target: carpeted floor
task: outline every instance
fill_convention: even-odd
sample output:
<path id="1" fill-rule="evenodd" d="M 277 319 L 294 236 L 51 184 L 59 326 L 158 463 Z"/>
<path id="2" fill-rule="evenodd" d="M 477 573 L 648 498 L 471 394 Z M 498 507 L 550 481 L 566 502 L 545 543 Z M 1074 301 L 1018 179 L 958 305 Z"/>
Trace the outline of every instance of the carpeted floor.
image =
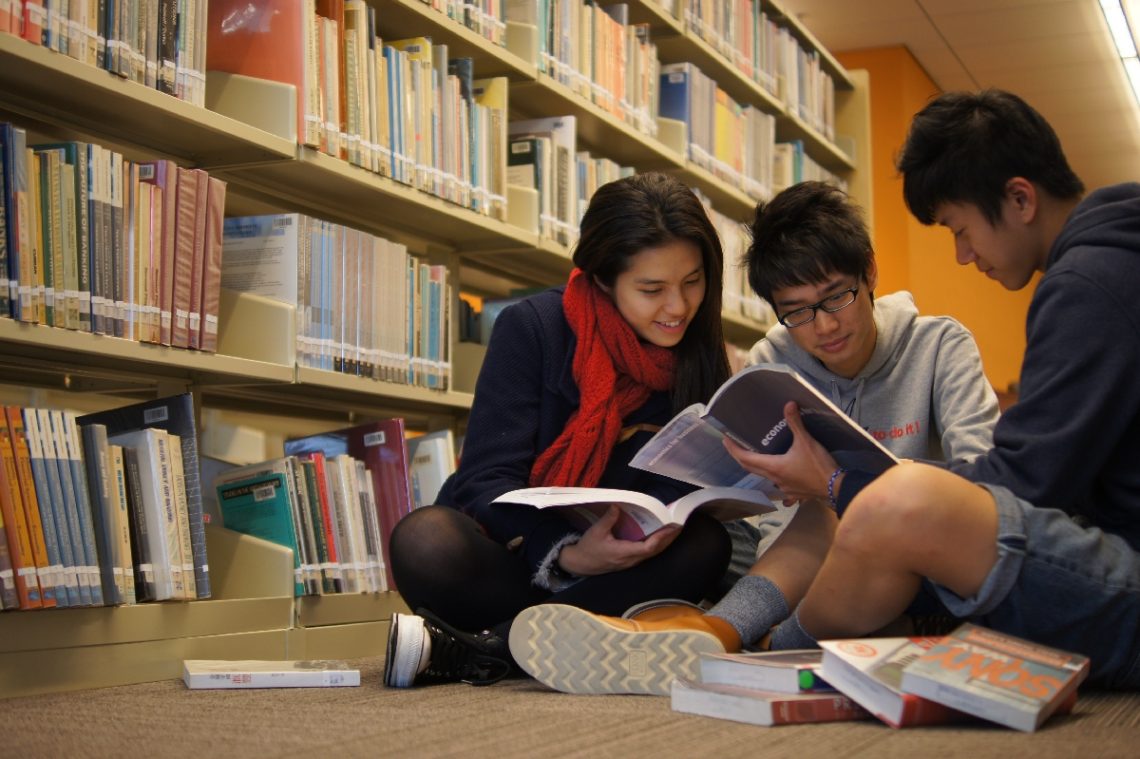
<path id="1" fill-rule="evenodd" d="M 842 723 L 764 728 L 671 712 L 668 699 L 630 696 L 571 696 L 550 691 L 532 680 L 511 680 L 481 689 L 461 684 L 400 690 L 386 689 L 381 683 L 381 659 L 353 661 L 362 671 L 363 684 L 357 688 L 189 691 L 177 680 L 96 690 L 0 700 L 0 754 L 6 757 L 358 757 L 388 756 L 433 757 L 526 757 L 757 756 L 808 759 L 814 757 L 990 757 L 1040 759 L 1051 757 L 1136 757 L 1140 751 L 1140 694 L 1084 692 L 1073 714 L 1053 719 L 1034 735 L 979 723 L 956 727 L 894 730 L 877 722 Z"/>

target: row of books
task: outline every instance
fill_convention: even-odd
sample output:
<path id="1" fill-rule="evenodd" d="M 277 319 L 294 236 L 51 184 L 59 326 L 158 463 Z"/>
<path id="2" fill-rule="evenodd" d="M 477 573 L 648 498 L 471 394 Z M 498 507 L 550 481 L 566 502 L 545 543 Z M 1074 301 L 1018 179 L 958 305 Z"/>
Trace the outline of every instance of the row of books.
<path id="1" fill-rule="evenodd" d="M 773 188 L 777 192 L 799 182 L 810 180 L 828 182 L 846 191 L 847 181 L 828 170 L 807 154 L 801 140 L 792 140 L 788 142 L 776 143 L 773 161 Z"/>
<path id="2" fill-rule="evenodd" d="M 0 570 L 0 601 L 5 609 L 131 604 L 144 601 L 208 599 L 210 591 L 192 401 L 187 394 L 79 416 L 72 412 L 42 408 L 6 406 L 0 424 Z"/>
<path id="3" fill-rule="evenodd" d="M 1027 732 L 1037 730 L 1052 714 L 1072 711 L 1079 686 L 1089 674 L 1089 659 L 1083 655 L 1062 651 L 970 623 L 964 623 L 946 636 L 821 640 L 821 649 L 733 654 L 702 654 L 697 681 L 679 678 L 672 685 L 672 707 L 676 711 L 769 726 L 773 725 L 877 718 L 894 728 L 953 723 L 976 717 Z"/>
<path id="4" fill-rule="evenodd" d="M 288 303 L 296 309 L 296 349 L 298 365 L 444 390 L 451 386 L 451 286 L 449 268 L 409 255 L 404 245 L 351 228 L 294 213 L 227 218 L 224 225 L 224 250 L 221 285 L 229 289 L 258 294 Z"/>
<path id="5" fill-rule="evenodd" d="M 297 94 L 297 141 L 356 165 L 494 218 L 505 219 L 507 81 L 505 77 L 475 79 L 473 59 L 450 57 L 447 45 L 425 36 L 385 41 L 378 36 L 378 9 L 361 0 L 286 0 L 273 4 L 274 24 L 233 24 L 231 18 L 245 16 L 246 4 L 232 0 L 210 0 L 208 59 L 209 69 L 293 84 Z"/>
<path id="6" fill-rule="evenodd" d="M 201 106 L 205 103 L 205 60 L 206 0 L 110 0 L 103 2 L 76 0 L 8 0 L 0 4 L 0 33 L 11 34 L 127 79 Z"/>
<path id="7" fill-rule="evenodd" d="M 94 143 L 72 141 L 29 145 L 24 128 L 0 122 L 0 315 L 24 321 L 212 352 L 217 348 L 222 247 L 221 232 L 227 184 L 202 170 L 183 168 L 168 160 L 130 161 L 119 153 Z"/>
<path id="8" fill-rule="evenodd" d="M 497 45 L 504 46 L 506 42 L 505 3 L 501 0 L 474 0 L 470 2 L 460 2 L 460 0 L 420 0 L 450 18 L 476 32 L 489 41 Z"/>
<path id="9" fill-rule="evenodd" d="M 594 104 L 645 134 L 656 135 L 657 80 L 660 66 L 656 48 L 650 39 L 650 26 L 646 23 L 630 24 L 628 3 L 601 5 L 580 0 L 528 0 L 507 4 L 507 22 L 536 28 L 538 38 L 538 68 Z"/>
<path id="10" fill-rule="evenodd" d="M 692 33 L 706 41 L 750 79 L 781 100 L 788 112 L 811 126 L 831 140 L 835 138 L 834 79 L 821 68 L 818 50 L 804 48 L 788 27 L 778 24 L 761 0 L 684 0 L 683 13 L 686 25 Z"/>
<path id="11" fill-rule="evenodd" d="M 335 4 L 305 0 L 282 0 L 274 26 L 230 29 L 222 21 L 210 22 L 209 68 L 291 84 L 297 89 L 297 135 L 300 142 L 431 194 L 504 220 L 508 157 L 520 156 L 514 141 L 508 154 L 506 131 L 514 138 L 539 129 L 555 135 L 551 160 L 568 173 L 574 167 L 576 130 L 568 141 L 559 127 L 507 124 L 508 86 L 505 78 L 476 79 L 471 59 L 449 57 L 448 46 L 425 36 L 383 41 L 377 33 L 377 11 L 358 0 Z M 605 111 L 616 114 L 644 134 L 655 135 L 659 115 L 683 121 L 688 125 L 690 159 L 758 200 L 772 195 L 776 117 L 756 106 L 738 103 L 692 63 L 660 65 L 646 25 L 628 23 L 628 6 L 533 0 L 507 5 L 508 22 L 539 29 L 540 67 Z M 771 45 L 806 63 L 791 65 L 777 79 L 805 92 L 805 105 L 788 108 L 830 136 L 834 136 L 834 83 L 786 29 L 765 20 L 780 43 Z M 551 209 L 543 211 L 543 230 L 553 225 L 552 239 L 569 245 L 578 216 L 568 206 L 577 195 L 558 170 L 551 180 L 565 186 L 565 202 L 557 188 Z M 237 0 L 212 0 L 212 14 L 228 19 Z M 796 82 L 822 82 L 802 89 Z M 570 116 L 553 118 L 570 125 Z"/>
<path id="12" fill-rule="evenodd" d="M 213 481 L 224 527 L 283 545 L 293 551 L 295 596 L 331 593 L 379 592 L 388 590 L 385 561 L 381 546 L 376 493 L 363 462 L 344 453 L 327 459 L 321 451 L 299 456 L 288 456 L 228 470 Z"/>
<path id="13" fill-rule="evenodd" d="M 757 200 L 769 198 L 772 193 L 773 156 L 776 137 L 776 117 L 757 108 L 739 104 L 694 64 L 686 62 L 662 66 L 660 112 L 661 116 L 686 123 L 687 158 Z"/>
<path id="14" fill-rule="evenodd" d="M 762 325 L 771 325 L 775 323 L 775 314 L 770 304 L 755 293 L 748 281 L 747 270 L 744 264 L 746 254 L 751 241 L 751 233 L 748 225 L 729 217 L 713 208 L 707 198 L 698 192 L 708 215 L 721 240 L 724 262 L 722 300 L 722 313 L 742 316 Z"/>
<path id="15" fill-rule="evenodd" d="M 450 430 L 423 434 L 407 439 L 403 419 L 391 418 L 285 441 L 282 457 L 247 465 L 225 467 L 212 477 L 216 501 L 208 509 L 227 528 L 272 541 L 292 549 L 295 563 L 295 592 L 298 596 L 395 590 L 395 583 L 386 560 L 391 533 L 398 521 L 415 507 L 433 503 L 443 481 L 454 471 L 456 460 L 454 437 Z"/>
<path id="16" fill-rule="evenodd" d="M 567 115 L 509 122 L 508 184 L 535 189 L 538 194 L 539 210 L 538 235 L 569 246 L 577 239 L 579 221 L 589 199 L 586 187 L 580 187 L 579 178 L 586 178 L 587 169 L 592 163 L 596 168 L 599 160 L 577 149 L 577 123 L 575 115 Z"/>

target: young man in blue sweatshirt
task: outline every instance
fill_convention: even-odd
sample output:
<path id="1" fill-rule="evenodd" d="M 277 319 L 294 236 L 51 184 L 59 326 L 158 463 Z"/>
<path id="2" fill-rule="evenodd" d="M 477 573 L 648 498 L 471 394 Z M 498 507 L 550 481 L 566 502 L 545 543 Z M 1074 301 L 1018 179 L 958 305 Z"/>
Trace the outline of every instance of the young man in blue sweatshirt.
<path id="1" fill-rule="evenodd" d="M 839 189 L 823 183 L 807 182 L 788 188 L 757 209 L 747 263 L 750 285 L 775 308 L 780 324 L 752 349 L 751 361 L 788 363 L 899 457 L 963 465 L 989 450 L 999 410 L 996 397 L 984 375 L 977 346 L 969 332 L 952 318 L 919 316 L 909 292 L 874 298 L 877 270 L 870 240 L 858 210 Z M 756 642 L 789 615 L 819 569 L 838 520 L 826 503 L 805 501 L 793 510 L 782 510 L 763 523 L 765 549 L 757 560 L 756 545 L 744 525 L 733 525 L 735 576 L 726 595 L 704 616 L 691 607 L 665 605 L 635 614 L 633 620 L 613 620 L 559 607 L 521 615 L 512 632 L 512 649 L 524 667 L 556 688 L 573 692 L 665 692 L 673 674 L 692 676 L 692 656 L 711 633 L 726 651 Z M 613 652 L 627 648 L 653 651 L 635 671 L 613 673 Z M 922 616 L 946 611 L 931 598 L 907 611 Z M 551 658 L 575 660 L 574 668 L 544 667 Z M 817 473 L 824 491 L 832 470 Z M 539 626 L 560 631 L 553 635 L 531 632 Z M 788 526 L 775 537 L 783 520 Z"/>

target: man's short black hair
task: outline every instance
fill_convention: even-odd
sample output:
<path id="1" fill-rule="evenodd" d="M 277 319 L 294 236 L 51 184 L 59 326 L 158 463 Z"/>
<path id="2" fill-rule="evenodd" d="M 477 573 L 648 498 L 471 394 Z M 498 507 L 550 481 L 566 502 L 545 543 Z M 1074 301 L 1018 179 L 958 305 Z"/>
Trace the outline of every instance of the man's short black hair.
<path id="1" fill-rule="evenodd" d="M 974 93 L 960 92 L 946 93 L 935 98 L 915 115 L 896 165 L 903 178 L 905 202 L 913 215 L 923 224 L 934 224 L 937 207 L 945 202 L 974 204 L 992 225 L 998 223 L 1008 180 L 1021 177 L 1037 185 L 1057 199 L 1075 199 L 1084 193 L 1084 185 L 1070 167 L 1055 131 L 1041 115 L 1018 96 L 995 88 Z"/>
<path id="2" fill-rule="evenodd" d="M 781 288 L 820 283 L 837 273 L 862 279 L 870 271 L 874 258 L 871 242 L 859 208 L 837 187 L 822 182 L 808 181 L 793 185 L 777 194 L 770 202 L 758 204 L 751 226 L 751 242 L 745 256 L 749 284 L 756 293 L 774 306 L 773 292 Z"/>

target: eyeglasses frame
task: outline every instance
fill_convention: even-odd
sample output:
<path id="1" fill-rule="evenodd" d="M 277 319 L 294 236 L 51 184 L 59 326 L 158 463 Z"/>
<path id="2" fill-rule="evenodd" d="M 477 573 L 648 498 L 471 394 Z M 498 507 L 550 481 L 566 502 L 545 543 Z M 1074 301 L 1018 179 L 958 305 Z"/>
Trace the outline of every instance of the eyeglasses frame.
<path id="1" fill-rule="evenodd" d="M 776 318 L 786 328 L 791 329 L 806 325 L 814 321 L 819 310 L 833 314 L 843 310 L 851 305 L 857 300 L 857 296 L 861 285 L 857 283 L 852 287 L 836 292 L 813 304 L 797 308 Z M 827 308 L 824 303 L 846 293 L 851 293 L 851 300 L 843 305 L 836 308 Z M 810 310 L 812 316 L 805 321 L 788 325 L 787 320 L 791 315 Z"/>

